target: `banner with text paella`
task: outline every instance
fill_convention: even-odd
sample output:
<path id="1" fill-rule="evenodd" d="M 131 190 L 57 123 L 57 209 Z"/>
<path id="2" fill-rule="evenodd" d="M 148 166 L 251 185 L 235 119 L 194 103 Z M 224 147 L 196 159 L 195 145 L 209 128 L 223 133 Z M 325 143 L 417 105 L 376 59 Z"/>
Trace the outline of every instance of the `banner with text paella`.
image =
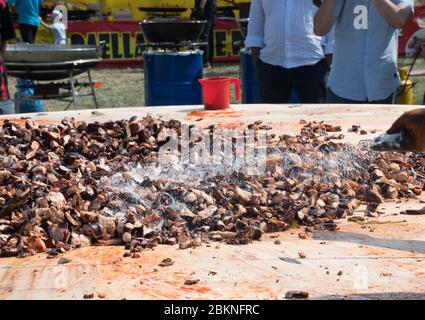
<path id="1" fill-rule="evenodd" d="M 122 22 L 94 21 L 69 22 L 68 36 L 71 40 L 71 44 L 98 44 L 105 41 L 104 61 L 101 65 L 111 67 L 124 67 L 142 65 L 142 49 L 137 45 L 144 42 L 144 38 L 137 22 L 127 21 Z M 233 44 L 242 39 L 236 22 L 232 19 L 218 19 L 216 25 L 214 32 L 215 46 L 215 60 L 220 62 L 235 61 L 239 61 L 239 48 Z"/>

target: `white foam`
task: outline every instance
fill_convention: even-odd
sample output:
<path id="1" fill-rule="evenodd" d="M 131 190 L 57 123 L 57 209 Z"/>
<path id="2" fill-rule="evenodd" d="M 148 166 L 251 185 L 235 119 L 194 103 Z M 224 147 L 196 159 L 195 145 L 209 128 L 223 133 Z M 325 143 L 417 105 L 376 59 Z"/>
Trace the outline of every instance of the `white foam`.
<path id="1" fill-rule="evenodd" d="M 124 179 L 122 173 L 118 173 L 111 177 L 110 186 L 117 190 L 130 194 L 133 201 L 141 204 L 148 208 L 152 207 L 153 202 L 142 190 L 141 184 L 147 179 L 152 181 L 163 180 L 167 183 L 182 183 L 188 187 L 197 188 L 210 177 L 215 176 L 220 176 L 224 177 L 229 176 L 235 171 L 235 167 L 226 165 L 225 163 L 212 163 L 182 164 L 178 157 L 172 157 L 170 162 L 166 164 L 160 161 L 149 164 L 136 164 L 127 172 L 132 176 L 132 180 Z M 346 144 L 341 146 L 340 150 L 329 154 L 321 152 L 315 149 L 310 150 L 304 154 L 297 153 L 303 164 L 310 164 L 300 172 L 291 172 L 294 168 L 293 153 L 277 149 L 268 151 L 269 156 L 278 155 L 281 159 L 279 165 L 283 174 L 288 177 L 298 176 L 300 178 L 308 180 L 311 179 L 323 182 L 332 182 L 337 178 L 355 179 L 365 173 L 373 158 L 367 148 Z M 171 207 L 183 211 L 185 206 L 169 195 L 169 203 Z M 134 204 L 124 202 L 124 207 L 115 211 L 125 211 L 126 208 Z M 245 172 L 244 168 L 243 166 L 236 172 Z"/>

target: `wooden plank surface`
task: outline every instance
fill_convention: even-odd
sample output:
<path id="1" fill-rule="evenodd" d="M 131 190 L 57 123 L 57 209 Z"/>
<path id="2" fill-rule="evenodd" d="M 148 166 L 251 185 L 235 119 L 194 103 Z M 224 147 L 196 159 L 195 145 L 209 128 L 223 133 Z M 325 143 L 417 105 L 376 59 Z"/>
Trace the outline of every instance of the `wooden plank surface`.
<path id="1" fill-rule="evenodd" d="M 213 243 L 191 250 L 182 250 L 169 246 L 161 246 L 152 251 L 143 252 L 138 259 L 123 258 L 124 247 L 96 247 L 77 249 L 64 255 L 72 261 L 65 265 L 58 265 L 57 259 L 48 260 L 44 254 L 22 259 L 0 259 L 0 299 L 82 299 L 85 293 L 103 293 L 109 299 L 282 299 L 288 290 L 304 290 L 309 292 L 312 298 L 323 299 L 330 298 L 393 299 L 408 298 L 425 299 L 425 216 L 403 216 L 398 213 L 404 209 L 418 209 L 424 206 L 416 200 L 399 204 L 387 203 L 381 208 L 385 213 L 372 224 L 362 224 L 339 221 L 340 232 L 314 232 L 310 239 L 302 240 L 298 238 L 298 232 L 303 232 L 302 228 L 275 235 L 266 235 L 262 241 L 246 246 L 231 246 Z M 293 106 L 285 105 L 239 105 L 225 111 L 204 111 L 202 107 L 174 107 L 91 110 L 32 115 L 35 120 L 43 124 L 58 121 L 65 116 L 71 116 L 81 120 L 98 121 L 127 118 L 149 114 L 167 119 L 173 118 L 205 127 L 212 124 L 230 128 L 237 128 L 259 120 L 271 126 L 276 133 L 297 134 L 301 126 L 300 120 L 313 121 L 325 121 L 342 127 L 347 140 L 353 142 L 363 139 L 369 139 L 386 130 L 398 116 L 416 106 L 332 105 Z M 346 132 L 354 123 L 366 130 L 378 130 L 375 134 L 363 136 Z M 163 258 L 171 258 L 176 261 L 173 266 L 166 268 L 157 267 Z M 192 278 L 201 279 L 198 285 L 190 287 L 183 285 L 184 281 Z M 307 255 L 306 259 L 299 260 L 298 254 L 301 250 Z M 275 245 L 276 235 L 281 241 L 281 245 Z M 20 114 L 12 117 L 20 119 Z"/>

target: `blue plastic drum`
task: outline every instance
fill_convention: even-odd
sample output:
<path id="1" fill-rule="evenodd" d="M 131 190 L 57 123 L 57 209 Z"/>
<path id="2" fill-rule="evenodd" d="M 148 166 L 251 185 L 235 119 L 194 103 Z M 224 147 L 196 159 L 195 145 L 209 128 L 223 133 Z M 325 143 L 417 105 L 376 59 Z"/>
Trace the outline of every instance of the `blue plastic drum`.
<path id="1" fill-rule="evenodd" d="M 202 104 L 202 89 L 198 80 L 203 77 L 203 52 L 199 50 L 184 52 L 147 52 L 143 53 L 144 61 L 145 89 L 145 106 L 184 105 L 198 105 Z"/>
<path id="2" fill-rule="evenodd" d="M 44 112 L 45 108 L 43 101 L 38 100 L 26 99 L 23 97 L 19 97 L 18 92 L 22 95 L 34 95 L 34 90 L 31 86 L 35 83 L 32 80 L 18 79 L 16 81 L 16 88 L 17 92 L 15 94 L 15 107 L 16 113 L 35 113 Z"/>
<path id="3" fill-rule="evenodd" d="M 252 56 L 249 49 L 243 48 L 240 54 L 240 75 L 242 90 L 242 104 L 257 104 L 262 102 L 261 98 L 259 86 L 258 82 L 257 77 L 256 67 L 252 60 Z"/>

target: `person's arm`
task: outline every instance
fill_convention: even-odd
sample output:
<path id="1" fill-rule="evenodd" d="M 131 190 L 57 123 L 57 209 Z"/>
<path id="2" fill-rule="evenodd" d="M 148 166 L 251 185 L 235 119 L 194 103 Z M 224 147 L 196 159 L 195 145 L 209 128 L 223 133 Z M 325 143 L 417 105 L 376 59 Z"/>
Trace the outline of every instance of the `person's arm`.
<path id="1" fill-rule="evenodd" d="M 40 23 L 46 28 L 50 29 L 51 27 L 52 26 L 43 21 L 43 20 L 40 16 Z"/>
<path id="2" fill-rule="evenodd" d="M 410 152 L 425 152 L 425 108 L 418 109 L 412 110 L 403 114 L 400 118 L 398 118 L 387 132 L 377 137 L 372 145 L 372 149 L 376 151 L 387 151 Z"/>
<path id="3" fill-rule="evenodd" d="M 324 36 L 330 32 L 335 23 L 337 18 L 334 14 L 335 0 L 329 0 L 324 0 L 318 11 L 315 16 L 314 21 L 314 33 L 319 36 Z M 341 0 L 336 0 L 337 1 L 343 1 Z"/>
<path id="4" fill-rule="evenodd" d="M 248 28 L 248 32 L 245 45 L 251 49 L 252 56 L 255 63 L 258 61 L 260 53 L 261 48 L 263 48 L 264 44 L 264 31 L 265 17 L 263 9 L 261 0 L 253 0 L 251 3 Z"/>
<path id="5" fill-rule="evenodd" d="M 405 25 L 412 14 L 412 6 L 404 1 L 398 5 L 389 0 L 372 0 L 374 5 L 383 18 L 392 26 L 398 29 L 402 29 Z"/>

